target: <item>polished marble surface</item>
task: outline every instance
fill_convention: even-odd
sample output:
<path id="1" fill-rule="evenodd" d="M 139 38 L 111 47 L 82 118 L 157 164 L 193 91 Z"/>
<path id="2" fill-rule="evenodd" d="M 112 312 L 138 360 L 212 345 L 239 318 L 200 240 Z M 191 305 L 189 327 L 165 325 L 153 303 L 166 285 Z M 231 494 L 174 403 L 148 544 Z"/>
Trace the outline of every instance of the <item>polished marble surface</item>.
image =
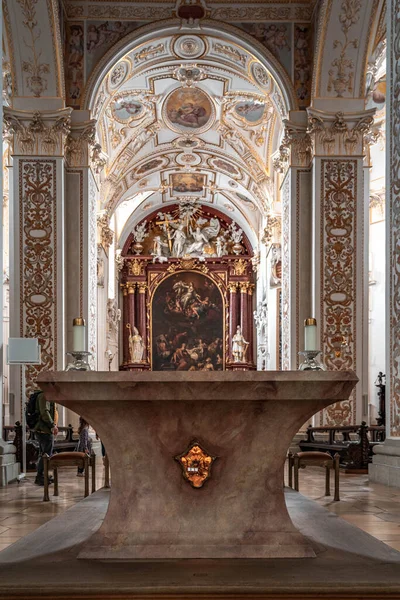
<path id="1" fill-rule="evenodd" d="M 194 558 L 297 558 L 315 556 L 314 550 L 288 517 L 282 487 L 283 468 L 288 446 L 301 425 L 314 414 L 333 403 L 348 398 L 358 379 L 353 371 L 307 372 L 303 371 L 233 372 L 79 372 L 41 372 L 38 381 L 47 399 L 56 402 L 85 417 L 97 431 L 107 448 L 113 479 L 110 502 L 104 522 L 82 550 L 81 557 L 97 559 L 118 560 Z M 210 456 L 215 457 L 210 478 L 201 489 L 195 489 L 183 478 L 181 468 L 175 459 L 187 451 L 194 441 Z"/>

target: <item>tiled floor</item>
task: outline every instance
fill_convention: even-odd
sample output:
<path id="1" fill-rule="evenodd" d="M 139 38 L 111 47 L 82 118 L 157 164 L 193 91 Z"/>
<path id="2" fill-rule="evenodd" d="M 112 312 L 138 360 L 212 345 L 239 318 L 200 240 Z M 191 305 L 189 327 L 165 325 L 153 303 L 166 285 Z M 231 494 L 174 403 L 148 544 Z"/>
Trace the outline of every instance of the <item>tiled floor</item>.
<path id="1" fill-rule="evenodd" d="M 367 475 L 340 474 L 340 502 L 333 502 L 332 497 L 325 497 L 325 475 L 324 470 L 317 467 L 309 467 L 299 472 L 299 488 L 301 493 L 317 502 L 340 517 L 370 534 L 395 549 L 400 551 L 400 489 L 369 482 Z M 330 487 L 333 495 L 333 480 Z"/>
<path id="2" fill-rule="evenodd" d="M 314 500 L 350 523 L 362 529 L 400 552 L 400 489 L 387 487 L 379 484 L 369 483 L 367 475 L 340 475 L 340 502 L 333 502 L 331 497 L 324 497 L 325 476 L 323 470 L 316 467 L 309 467 L 300 472 L 300 492 Z M 29 474 L 25 482 L 11 484 L 6 488 L 0 488 L 0 551 L 72 506 L 83 498 L 84 479 L 76 477 L 76 468 L 59 469 L 59 487 L 60 495 L 57 499 L 51 495 L 49 503 L 42 503 L 43 489 L 33 484 L 35 474 Z M 104 471 L 100 455 L 97 459 L 97 489 L 103 485 Z"/>
<path id="3" fill-rule="evenodd" d="M 43 524 L 83 499 L 84 495 L 84 478 L 78 478 L 76 467 L 66 467 L 59 470 L 59 497 L 52 496 L 53 486 L 50 486 L 50 502 L 43 503 L 43 487 L 34 485 L 35 473 L 28 473 L 27 478 L 19 483 L 10 483 L 7 488 L 0 488 L 0 551 L 4 549 L 27 534 L 34 531 Z M 96 471 L 97 489 L 104 485 L 104 469 L 100 455 L 96 448 L 97 458 Z"/>

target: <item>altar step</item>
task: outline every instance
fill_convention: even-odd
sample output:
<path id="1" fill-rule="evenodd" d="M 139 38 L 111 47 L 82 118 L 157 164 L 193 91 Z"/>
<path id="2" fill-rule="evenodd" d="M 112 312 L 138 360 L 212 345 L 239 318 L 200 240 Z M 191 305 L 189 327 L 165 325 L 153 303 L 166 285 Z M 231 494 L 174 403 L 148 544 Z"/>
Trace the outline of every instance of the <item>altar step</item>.
<path id="1" fill-rule="evenodd" d="M 0 553 L 0 596 L 9 600 L 57 598 L 57 600 L 148 600 L 152 599 L 185 600 L 273 600 L 363 600 L 400 599 L 400 553 L 331 513 L 316 503 L 293 491 L 287 491 L 286 500 L 291 517 L 296 526 L 310 539 L 317 553 L 317 559 L 220 560 L 193 560 L 114 562 L 78 560 L 77 555 L 82 544 L 101 524 L 108 506 L 109 491 L 102 489 L 44 525 Z"/>

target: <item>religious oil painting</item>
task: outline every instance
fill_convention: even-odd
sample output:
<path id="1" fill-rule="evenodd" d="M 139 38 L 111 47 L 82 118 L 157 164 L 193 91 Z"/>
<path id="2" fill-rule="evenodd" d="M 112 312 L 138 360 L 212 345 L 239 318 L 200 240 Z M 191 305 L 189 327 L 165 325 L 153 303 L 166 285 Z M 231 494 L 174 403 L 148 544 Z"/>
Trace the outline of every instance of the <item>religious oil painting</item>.
<path id="1" fill-rule="evenodd" d="M 140 101 L 136 100 L 134 95 L 130 94 L 128 95 L 119 97 L 113 102 L 112 107 L 112 114 L 115 119 L 121 122 L 126 122 L 137 119 L 142 117 L 144 112 L 144 106 Z"/>
<path id="2" fill-rule="evenodd" d="M 148 172 L 153 170 L 159 167 L 163 164 L 164 160 L 156 158 L 158 159 L 152 159 L 146 162 L 137 169 L 136 173 L 137 175 L 141 175 Z"/>
<path id="3" fill-rule="evenodd" d="M 224 307 L 221 292 L 213 280 L 203 274 L 189 271 L 185 271 L 175 274 L 164 280 L 155 291 L 152 301 L 152 369 L 156 371 L 216 371 L 224 369 L 224 353 L 223 349 L 224 331 Z"/>
<path id="4" fill-rule="evenodd" d="M 223 159 L 217 158 L 213 158 L 215 159 L 211 159 L 210 163 L 213 167 L 219 171 L 223 171 L 230 174 L 232 176 L 240 176 L 240 172 L 238 168 L 230 163 Z"/>
<path id="5" fill-rule="evenodd" d="M 206 130 L 212 123 L 212 118 L 214 112 L 212 102 L 204 91 L 194 88 L 180 88 L 172 92 L 167 99 L 164 112 L 164 117 L 168 126 L 173 130 L 179 132 L 189 131 L 198 132 Z"/>
<path id="6" fill-rule="evenodd" d="M 235 112 L 237 116 L 242 119 L 250 125 L 254 125 L 259 123 L 263 117 L 265 110 L 265 103 L 256 101 L 252 99 L 248 101 L 244 101 L 238 102 L 235 106 Z"/>
<path id="7" fill-rule="evenodd" d="M 172 194 L 193 195 L 202 195 L 205 189 L 206 181 L 206 176 L 202 174 L 188 173 L 179 173 L 177 174 L 172 174 L 170 177 L 170 183 L 172 190 Z"/>

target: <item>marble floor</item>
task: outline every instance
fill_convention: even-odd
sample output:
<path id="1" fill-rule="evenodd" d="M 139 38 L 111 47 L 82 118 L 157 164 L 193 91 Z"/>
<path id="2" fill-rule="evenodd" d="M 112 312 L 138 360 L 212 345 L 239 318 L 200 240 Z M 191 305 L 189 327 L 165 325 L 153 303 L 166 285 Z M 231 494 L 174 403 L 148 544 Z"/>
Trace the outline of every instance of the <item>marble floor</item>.
<path id="1" fill-rule="evenodd" d="M 351 524 L 356 526 L 400 552 L 400 489 L 387 487 L 380 484 L 369 483 L 367 475 L 358 475 L 340 474 L 340 502 L 333 502 L 332 497 L 324 498 L 324 471 L 316 467 L 309 467 L 300 472 L 300 492 L 315 501 Z M 19 484 L 13 483 L 6 488 L 0 488 L 0 551 L 4 549 L 80 501 L 83 497 L 84 479 L 76 477 L 76 468 L 65 468 L 59 470 L 59 484 L 60 496 L 56 498 L 50 495 L 51 503 L 42 503 L 43 489 L 34 484 L 35 474 L 28 474 L 27 478 Z M 103 485 L 104 471 L 100 455 L 97 456 L 97 489 Z"/>

